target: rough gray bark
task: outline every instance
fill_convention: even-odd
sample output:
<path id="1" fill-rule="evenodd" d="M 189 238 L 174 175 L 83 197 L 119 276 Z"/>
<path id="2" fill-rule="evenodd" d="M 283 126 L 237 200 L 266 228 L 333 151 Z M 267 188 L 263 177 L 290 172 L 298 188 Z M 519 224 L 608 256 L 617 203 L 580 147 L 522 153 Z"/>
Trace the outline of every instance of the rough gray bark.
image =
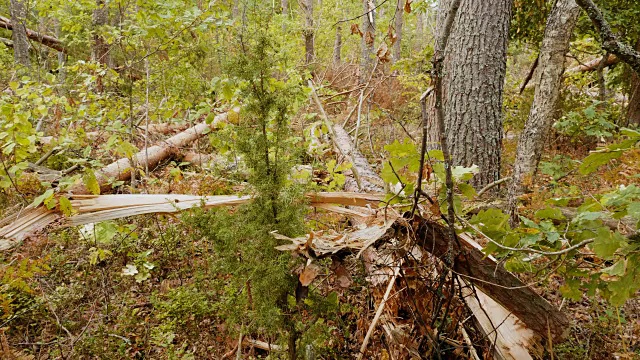
<path id="1" fill-rule="evenodd" d="M 363 16 L 363 23 L 361 31 L 363 32 L 361 47 L 362 45 L 362 56 L 360 66 L 359 83 L 362 84 L 366 83 L 372 68 L 373 64 L 375 36 L 375 0 L 363 0 L 363 12 L 366 16 Z"/>
<path id="2" fill-rule="evenodd" d="M 289 9 L 288 0 L 281 0 L 281 13 L 284 14 L 288 14 Z"/>
<path id="3" fill-rule="evenodd" d="M 500 171 L 502 131 L 502 98 L 506 67 L 506 53 L 512 5 L 510 0 L 468 0 L 462 2 L 457 13 L 445 53 L 444 70 L 444 91 L 445 129 L 448 146 L 454 165 L 470 166 L 476 164 L 480 169 L 479 174 L 474 177 L 473 184 L 478 187 L 482 187 L 500 178 Z M 433 116 L 430 116 L 428 147 L 438 147 L 440 131 Z M 441 33 L 445 16 L 451 1 L 441 1 L 438 17 L 437 33 Z"/>
<path id="4" fill-rule="evenodd" d="M 12 39 L 13 41 L 14 57 L 15 62 L 24 66 L 30 66 L 29 49 L 30 45 L 27 37 L 26 20 L 27 13 L 24 2 L 20 0 L 11 0 L 10 2 L 11 22 L 13 26 Z"/>
<path id="5" fill-rule="evenodd" d="M 631 72 L 630 89 L 629 102 L 626 116 L 627 126 L 640 126 L 640 75 L 632 71 Z M 636 51 L 640 51 L 640 39 L 638 39 L 635 46 Z"/>
<path id="6" fill-rule="evenodd" d="M 308 64 L 312 62 L 314 58 L 314 33 L 313 10 L 313 4 L 314 0 L 303 0 L 300 4 L 302 8 L 304 14 L 305 22 L 303 32 L 305 43 L 305 64 Z"/>
<path id="7" fill-rule="evenodd" d="M 403 22 L 404 8 L 405 0 L 397 0 L 396 10 L 395 13 L 394 26 L 396 38 L 395 42 L 393 44 L 393 51 L 392 58 L 393 64 L 401 58 L 401 44 L 403 28 Z"/>
<path id="8" fill-rule="evenodd" d="M 341 59 L 342 39 L 342 32 L 341 34 L 342 29 L 340 25 L 337 25 L 336 30 L 336 36 L 334 44 L 333 57 L 333 63 L 337 65 L 341 63 Z"/>
<path id="9" fill-rule="evenodd" d="M 525 127 L 519 139 L 512 181 L 509 188 L 508 208 L 512 216 L 512 221 L 517 221 L 517 198 L 523 193 L 523 181 L 535 172 L 543 149 L 544 142 L 547 137 L 552 125 L 555 106 L 558 98 L 565 62 L 565 55 L 568 51 L 572 33 L 577 21 L 580 10 L 574 0 L 558 0 L 552 9 L 548 18 L 539 57 L 539 64 L 535 82 L 536 86 L 534 98 Z"/>
<path id="10" fill-rule="evenodd" d="M 232 19 L 236 19 L 238 17 L 239 13 L 239 0 L 232 0 Z"/>

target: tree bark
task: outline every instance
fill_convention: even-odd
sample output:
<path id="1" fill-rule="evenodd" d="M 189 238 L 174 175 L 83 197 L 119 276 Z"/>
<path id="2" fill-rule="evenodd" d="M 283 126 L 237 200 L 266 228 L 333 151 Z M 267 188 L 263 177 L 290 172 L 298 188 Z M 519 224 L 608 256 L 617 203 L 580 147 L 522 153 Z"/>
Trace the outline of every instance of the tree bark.
<path id="1" fill-rule="evenodd" d="M 13 41 L 14 57 L 15 62 L 24 66 L 28 67 L 31 65 L 29 55 L 29 49 L 30 45 L 28 41 L 26 23 L 27 13 L 24 2 L 20 0 L 10 0 L 11 23 L 13 26 L 12 39 Z"/>
<path id="2" fill-rule="evenodd" d="M 640 52 L 635 50 L 630 46 L 620 41 L 616 35 L 613 32 L 611 27 L 604 17 L 601 11 L 592 0 L 576 0 L 577 4 L 584 9 L 599 33 L 601 38 L 602 46 L 607 52 L 614 54 L 634 69 L 635 72 L 640 74 Z"/>
<path id="3" fill-rule="evenodd" d="M 336 30 L 336 36 L 334 44 L 333 57 L 333 62 L 336 66 L 337 65 L 341 63 L 341 59 L 342 39 L 342 32 L 341 34 L 342 29 L 340 25 L 337 25 Z"/>
<path id="4" fill-rule="evenodd" d="M 418 51 L 422 51 L 422 46 L 424 35 L 424 21 L 425 15 L 421 12 L 416 11 L 416 43 Z"/>
<path id="5" fill-rule="evenodd" d="M 558 98 L 565 62 L 565 55 L 568 51 L 572 33 L 577 21 L 580 10 L 574 0 L 558 0 L 554 6 L 548 18 L 540 52 L 538 71 L 536 77 L 536 86 L 533 103 L 524 129 L 519 139 L 512 181 L 509 188 L 508 207 L 513 222 L 517 222 L 517 199 L 523 192 L 523 183 L 526 177 L 533 175 L 537 167 L 543 148 L 544 143 L 552 126 L 555 106 Z"/>
<path id="6" fill-rule="evenodd" d="M 638 73 L 631 71 L 630 89 L 629 102 L 626 116 L 627 126 L 640 126 L 640 76 Z M 636 51 L 640 51 L 640 39 L 638 39 L 635 46 Z"/>
<path id="7" fill-rule="evenodd" d="M 588 62 L 571 68 L 566 71 L 566 73 L 573 73 L 588 72 L 597 70 L 601 65 L 603 58 L 599 57 Z M 607 67 L 619 63 L 620 59 L 613 54 L 609 54 L 609 55 L 606 59 L 605 64 L 602 66 Z"/>
<path id="8" fill-rule="evenodd" d="M 103 65 L 108 65 L 109 61 L 109 46 L 101 33 L 103 29 L 99 28 L 108 24 L 108 8 L 106 5 L 104 0 L 96 0 L 96 8 L 93 12 L 93 24 L 94 30 L 92 56 L 93 60 Z"/>
<path id="9" fill-rule="evenodd" d="M 26 35 L 29 40 L 35 41 L 60 52 L 66 52 L 64 46 L 61 41 L 57 38 L 34 31 L 26 28 Z M 8 30 L 13 31 L 13 23 L 10 19 L 0 16 L 0 27 Z M 7 45 L 12 47 L 13 43 L 11 45 Z"/>
<path id="10" fill-rule="evenodd" d="M 403 22 L 404 8 L 405 0 L 397 0 L 397 4 L 395 12 L 394 27 L 396 38 L 393 44 L 393 51 L 392 62 L 394 63 L 398 61 L 401 57 L 401 44 L 403 29 Z"/>
<path id="11" fill-rule="evenodd" d="M 289 9 L 288 0 L 281 0 L 281 13 L 285 15 L 288 14 Z"/>
<path id="12" fill-rule="evenodd" d="M 479 166 L 481 172 L 473 178 L 473 184 L 479 188 L 499 179 L 500 173 L 502 131 L 502 98 L 506 67 L 506 53 L 512 5 L 510 0 L 471 0 L 463 1 L 457 13 L 445 53 L 444 70 L 444 93 L 445 127 L 447 142 L 454 165 L 470 166 L 474 164 Z M 430 116 L 428 144 L 431 148 L 438 147 L 440 131 L 434 117 Z M 437 32 L 443 31 L 445 16 L 451 1 L 443 1 L 439 9 Z"/>
<path id="13" fill-rule="evenodd" d="M 305 41 L 305 64 L 310 64 L 314 59 L 314 33 L 313 10 L 313 4 L 314 0 L 304 0 L 300 3 L 303 10 L 305 22 L 303 33 Z"/>
<path id="14" fill-rule="evenodd" d="M 373 65 L 373 62 L 375 38 L 375 0 L 363 0 L 363 19 L 362 31 L 363 35 L 361 44 L 362 48 L 362 56 L 360 64 L 359 84 L 363 84 L 367 82 L 370 73 Z"/>

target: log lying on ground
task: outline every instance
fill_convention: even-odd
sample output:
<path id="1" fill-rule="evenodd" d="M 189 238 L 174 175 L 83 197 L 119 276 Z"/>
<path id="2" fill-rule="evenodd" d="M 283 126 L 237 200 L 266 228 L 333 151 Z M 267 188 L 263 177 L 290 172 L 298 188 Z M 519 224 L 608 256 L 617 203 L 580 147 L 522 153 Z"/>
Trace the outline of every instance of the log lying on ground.
<path id="1" fill-rule="evenodd" d="M 177 132 L 186 130 L 190 126 L 187 124 L 176 124 L 160 123 L 158 124 L 149 124 L 148 130 L 149 134 L 161 134 L 168 135 Z M 104 131 L 92 131 L 85 134 L 88 139 L 94 139 L 98 138 L 102 136 L 106 136 L 111 135 Z M 38 143 L 45 145 L 51 144 L 57 137 L 51 136 L 45 136 L 38 138 Z M 143 127 L 141 130 L 142 131 L 146 130 Z"/>
<path id="2" fill-rule="evenodd" d="M 203 122 L 180 133 L 166 140 L 160 144 L 142 150 L 133 156 L 136 165 L 143 168 L 146 167 L 152 168 L 162 161 L 179 152 L 180 148 L 189 144 L 206 134 L 209 130 L 214 129 L 220 124 L 227 121 L 227 112 L 216 116 L 210 124 Z M 110 181 L 113 179 L 121 181 L 125 181 L 130 178 L 133 167 L 129 158 L 122 158 L 97 171 L 95 175 L 102 191 L 107 191 L 110 187 Z M 89 191 L 84 183 L 79 182 L 70 188 L 69 192 L 75 195 L 88 194 Z"/>
<path id="3" fill-rule="evenodd" d="M 63 44 L 60 40 L 52 36 L 42 34 L 34 31 L 30 29 L 26 29 L 27 36 L 29 39 L 40 43 L 55 50 L 62 52 L 66 52 L 66 49 Z M 13 30 L 13 26 L 10 19 L 2 16 L 0 16 L 0 27 L 11 31 Z"/>
<path id="4" fill-rule="evenodd" d="M 329 130 L 334 145 L 342 155 L 350 161 L 352 165 L 352 171 L 355 177 L 357 183 L 360 190 L 366 192 L 384 192 L 384 183 L 380 177 L 371 167 L 369 163 L 359 150 L 356 148 L 351 140 L 351 138 L 341 125 L 333 123 L 328 117 L 318 97 L 312 82 L 308 81 L 312 91 L 312 95 L 314 100 L 320 111 L 322 119 Z"/>
<path id="5" fill-rule="evenodd" d="M 71 217 L 64 218 L 59 210 L 55 209 L 48 210 L 45 206 L 29 207 L 18 213 L 0 220 L 0 250 L 4 250 L 51 224 L 58 222 L 63 226 L 73 226 L 139 215 L 157 213 L 174 213 L 200 206 L 207 208 L 226 206 L 233 206 L 245 203 L 250 200 L 249 196 L 224 195 L 220 196 L 203 196 L 168 194 L 118 194 L 114 195 L 71 195 L 71 203 L 74 213 Z M 361 206 L 376 207 L 384 195 L 339 192 L 328 192 L 324 193 L 312 193 L 307 195 L 311 206 L 316 206 L 324 208 L 328 204 L 357 204 Z"/>
<path id="6" fill-rule="evenodd" d="M 587 62 L 571 68 L 566 71 L 568 74 L 585 72 L 596 71 L 599 67 L 604 57 L 600 57 Z M 606 67 L 616 64 L 620 62 L 620 60 L 617 56 L 613 54 L 609 54 L 603 66 Z"/>
<path id="7" fill-rule="evenodd" d="M 454 272 L 473 284 L 516 316 L 529 328 L 541 336 L 546 338 L 549 331 L 555 344 L 565 339 L 569 326 L 569 320 L 566 315 L 558 310 L 551 304 L 528 287 L 502 266 L 497 264 L 469 242 L 465 241 L 465 237 L 461 235 L 462 253 L 455 262 Z M 448 249 L 448 238 L 444 227 L 436 223 L 419 219 L 414 235 L 422 248 L 439 258 L 446 256 Z M 397 231 L 406 231 L 406 227 L 399 221 L 395 227 Z"/>

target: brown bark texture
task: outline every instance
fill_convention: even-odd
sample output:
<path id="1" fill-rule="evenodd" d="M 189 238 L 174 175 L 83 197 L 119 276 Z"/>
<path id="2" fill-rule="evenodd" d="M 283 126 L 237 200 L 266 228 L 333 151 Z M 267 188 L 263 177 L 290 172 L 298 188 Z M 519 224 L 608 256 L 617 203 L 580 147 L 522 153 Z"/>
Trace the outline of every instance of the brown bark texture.
<path id="1" fill-rule="evenodd" d="M 403 32 L 404 14 L 404 10 L 405 0 L 397 0 L 397 3 L 395 12 L 394 27 L 396 38 L 393 44 L 393 53 L 392 59 L 393 63 L 397 62 L 401 57 L 401 43 Z"/>
<path id="2" fill-rule="evenodd" d="M 566 336 L 569 329 L 569 320 L 566 315 L 539 295 L 499 264 L 495 262 L 479 250 L 465 241 L 461 241 L 463 250 L 455 261 L 453 271 L 458 275 L 468 280 L 490 297 L 499 303 L 520 319 L 527 327 L 534 331 L 542 337 L 546 337 L 549 332 L 554 343 L 558 343 Z M 433 255 L 441 259 L 448 255 L 449 242 L 446 228 L 436 223 L 417 218 L 416 224 L 409 231 L 414 235 L 419 246 Z M 394 226 L 396 231 L 407 232 L 406 228 L 398 220 Z"/>
<path id="3" fill-rule="evenodd" d="M 552 9 L 548 18 L 540 52 L 538 70 L 535 81 L 536 86 L 533 103 L 523 131 L 519 139 L 511 184 L 509 190 L 508 209 L 517 223 L 516 203 L 523 190 L 522 184 L 526 177 L 532 175 L 537 167 L 543 149 L 544 143 L 552 126 L 555 107 L 558 99 L 565 63 L 565 55 L 569 49 L 570 39 L 580 11 L 574 0 L 558 0 Z"/>
<path id="4" fill-rule="evenodd" d="M 30 66 L 29 49 L 30 45 L 28 41 L 26 23 L 27 13 L 24 2 L 20 0 L 10 0 L 11 23 L 13 26 L 12 39 L 13 41 L 14 57 L 15 62 L 24 66 Z"/>
<path id="5" fill-rule="evenodd" d="M 462 2 L 456 16 L 445 53 L 443 82 L 444 90 L 445 129 L 449 148 L 454 165 L 470 166 L 474 164 L 480 167 L 480 173 L 472 180 L 475 186 L 482 187 L 500 178 L 500 171 L 502 131 L 502 99 L 506 68 L 506 53 L 512 5 L 512 0 L 469 0 Z M 428 142 L 429 148 L 437 148 L 439 143 L 439 129 L 434 116 L 430 116 Z M 441 32 L 450 1 L 443 1 L 440 5 L 438 17 L 437 32 Z"/>

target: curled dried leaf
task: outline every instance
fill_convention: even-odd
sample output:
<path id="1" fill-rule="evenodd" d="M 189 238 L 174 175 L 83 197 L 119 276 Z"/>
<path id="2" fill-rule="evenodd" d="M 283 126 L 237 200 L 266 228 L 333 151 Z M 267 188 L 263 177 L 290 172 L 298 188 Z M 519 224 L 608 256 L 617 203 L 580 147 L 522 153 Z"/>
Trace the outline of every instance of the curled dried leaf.
<path id="1" fill-rule="evenodd" d="M 320 268 L 316 265 L 314 264 L 310 264 L 305 267 L 305 268 L 299 277 L 299 282 L 300 280 L 301 285 L 307 287 L 317 276 L 320 272 Z"/>
<path id="2" fill-rule="evenodd" d="M 404 11 L 407 13 L 411 13 L 411 6 L 412 0 L 406 0 L 405 3 L 404 7 Z"/>
<path id="3" fill-rule="evenodd" d="M 352 24 L 351 24 L 350 28 L 351 32 L 351 34 L 356 34 L 360 36 L 361 38 L 363 35 L 363 34 L 359 27 L 360 26 L 356 23 Z"/>

